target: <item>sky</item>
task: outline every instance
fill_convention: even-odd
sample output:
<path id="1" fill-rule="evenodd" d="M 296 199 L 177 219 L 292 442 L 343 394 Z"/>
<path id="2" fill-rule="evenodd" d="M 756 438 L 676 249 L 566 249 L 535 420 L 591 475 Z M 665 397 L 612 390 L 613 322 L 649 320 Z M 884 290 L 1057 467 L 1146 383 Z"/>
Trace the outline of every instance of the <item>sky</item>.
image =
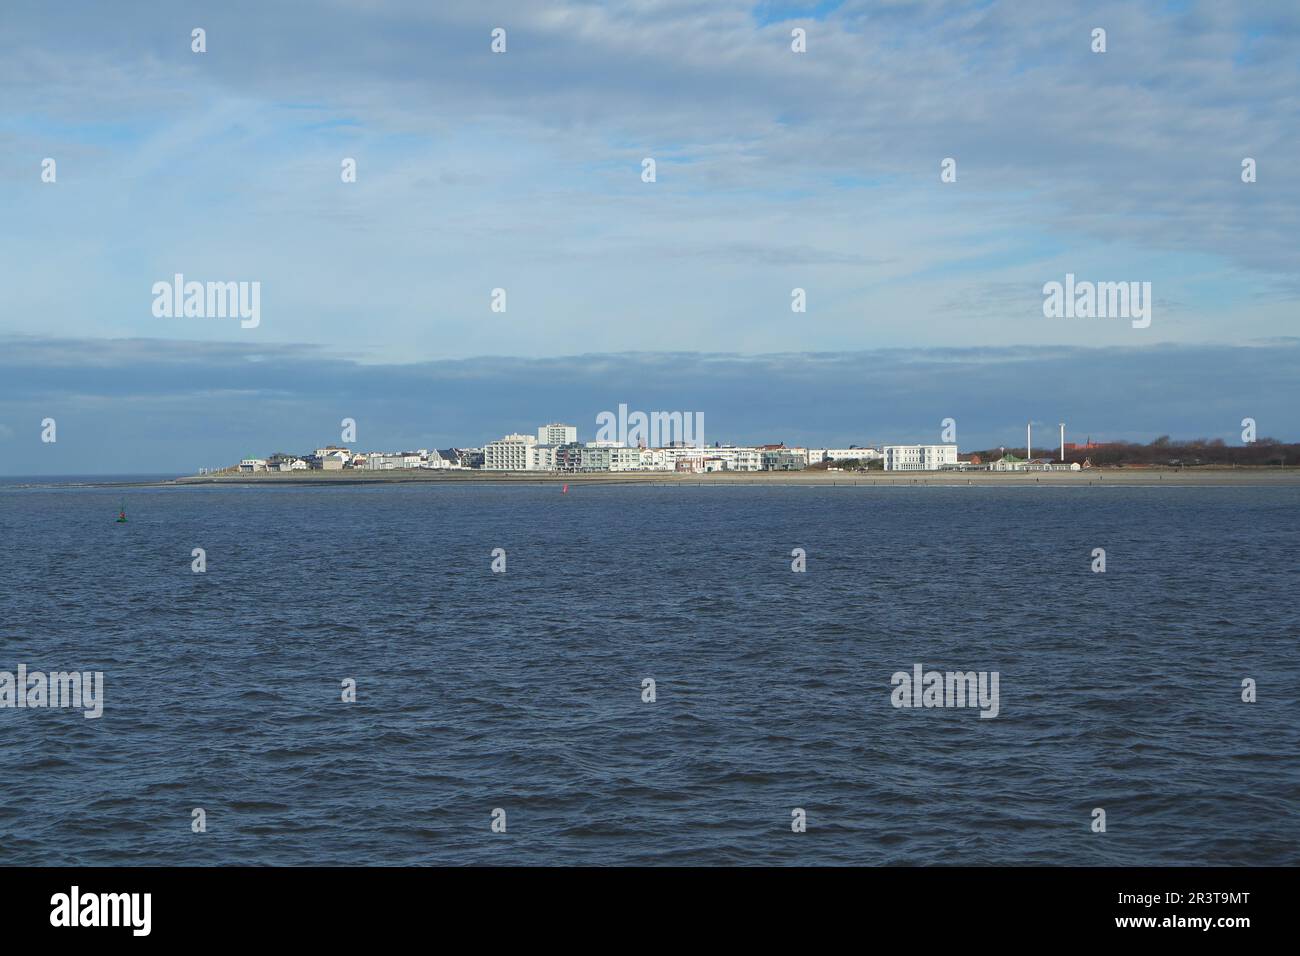
<path id="1" fill-rule="evenodd" d="M 1021 444 L 1026 422 L 1066 422 L 1069 440 L 1217 437 L 1239 443 L 1242 417 L 1255 417 L 1261 434 L 1296 441 L 1300 186 L 1288 165 L 1300 145 L 1300 8 L 1293 3 L 734 3 L 729 0 L 593 2 L 68 3 L 6 2 L 0 9 L 0 474 L 179 472 L 338 441 L 342 418 L 356 418 L 361 449 L 471 446 L 550 421 L 572 422 L 590 440 L 599 411 L 618 409 L 702 411 L 709 440 L 824 445 L 937 440 L 943 417 L 955 417 L 961 447 Z M 1096 282 L 1151 282 L 1152 320 L 1045 317 L 1043 285 L 1070 275 Z M 186 280 L 259 282 L 260 321 L 154 315 L 153 283 Z M 43 419 L 57 420 L 57 442 L 41 442 Z M 1256 160 L 1256 182 L 1241 181 L 1244 158 Z M 793 29 L 806 31 L 806 53 L 791 50 Z M 1092 52 L 1094 28 L 1106 30 L 1106 52 Z M 193 29 L 205 30 L 206 53 L 192 52 Z M 956 181 L 941 181 L 943 159 L 955 159 Z M 506 52 L 490 49 L 496 27 L 506 30 Z M 491 310 L 493 289 L 506 290 L 506 311 Z M 794 288 L 806 292 L 806 312 L 791 311 Z M 655 159 L 655 182 L 642 181 L 644 159 Z M 347 158 L 356 160 L 356 182 L 340 177 Z"/>

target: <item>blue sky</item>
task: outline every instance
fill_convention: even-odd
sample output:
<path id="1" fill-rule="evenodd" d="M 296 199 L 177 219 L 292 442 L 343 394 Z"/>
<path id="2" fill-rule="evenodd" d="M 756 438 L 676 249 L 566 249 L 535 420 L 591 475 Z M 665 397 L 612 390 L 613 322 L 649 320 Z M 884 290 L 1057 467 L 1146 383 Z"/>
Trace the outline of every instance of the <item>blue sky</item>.
<path id="1" fill-rule="evenodd" d="M 77 3 L 55 17 L 47 4 L 10 2 L 0 8 L 0 345 L 11 373 L 0 383 L 0 450 L 8 473 L 182 469 L 337 438 L 337 420 L 363 405 L 375 445 L 477 444 L 540 419 L 571 418 L 586 432 L 596 413 L 623 403 L 704 412 L 712 434 L 733 439 L 833 443 L 926 438 L 957 407 L 963 445 L 1017 442 L 1016 422 L 1075 420 L 1095 436 L 1233 436 L 1246 414 L 1265 434 L 1300 438 L 1293 353 L 1300 304 L 1299 186 L 1288 168 L 1297 152 L 1300 10 L 1292 3 Z M 1150 328 L 1121 321 L 1044 319 L 1041 286 L 1071 273 L 1099 281 L 1151 281 L 1155 306 Z M 262 323 L 154 318 L 150 287 L 174 274 L 262 283 Z M 1069 381 L 1035 377 L 1045 364 L 1022 356 L 1073 356 Z M 39 419 L 60 422 L 58 448 L 39 443 Z M 842 386 L 811 383 L 808 368 L 832 368 Z M 488 51 L 492 27 L 508 30 L 508 53 Z M 1108 52 L 1089 52 L 1091 29 L 1107 29 Z M 207 30 L 207 54 L 190 52 L 190 29 Z M 340 160 L 358 160 L 358 182 L 340 182 Z M 807 31 L 808 53 L 790 52 L 790 29 Z M 807 289 L 808 313 L 792 314 L 791 289 Z M 957 183 L 940 182 L 940 161 L 957 158 Z M 41 183 L 41 159 L 57 160 L 58 183 Z M 1239 180 L 1242 157 L 1257 160 L 1259 181 Z M 508 312 L 489 310 L 492 288 L 507 290 Z M 658 182 L 640 181 L 641 159 L 658 162 Z M 663 354 L 692 377 L 666 376 Z M 238 398 L 221 383 L 240 368 Z"/>

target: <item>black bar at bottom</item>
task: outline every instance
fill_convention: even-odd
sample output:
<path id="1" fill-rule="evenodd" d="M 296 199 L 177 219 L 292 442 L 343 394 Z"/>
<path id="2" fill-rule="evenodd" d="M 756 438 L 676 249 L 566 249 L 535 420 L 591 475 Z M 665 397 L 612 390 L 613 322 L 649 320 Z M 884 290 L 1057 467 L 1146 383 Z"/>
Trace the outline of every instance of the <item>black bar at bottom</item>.
<path id="1" fill-rule="evenodd" d="M 124 942 L 323 942 L 372 941 L 435 932 L 437 940 L 497 943 L 514 935 L 535 945 L 559 931 L 569 940 L 610 932 L 663 944 L 666 927 L 699 926 L 699 935 L 765 939 L 770 932 L 843 930 L 873 940 L 930 938 L 948 947 L 975 930 L 986 942 L 1038 938 L 1044 931 L 1066 938 L 1206 939 L 1230 944 L 1255 930 L 1284 930 L 1295 871 L 1281 868 L 1033 869 L 955 867 L 866 869 L 662 869 L 388 868 L 0 868 L 0 923 L 7 943 L 33 936 L 56 939 L 75 932 L 78 944 L 115 937 Z"/>

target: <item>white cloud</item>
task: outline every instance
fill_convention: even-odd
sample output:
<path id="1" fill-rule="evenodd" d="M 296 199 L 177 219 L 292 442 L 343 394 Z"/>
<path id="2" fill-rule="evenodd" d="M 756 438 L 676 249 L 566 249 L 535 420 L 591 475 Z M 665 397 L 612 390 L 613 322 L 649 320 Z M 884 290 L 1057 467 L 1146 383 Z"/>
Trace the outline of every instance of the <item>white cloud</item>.
<path id="1" fill-rule="evenodd" d="M 10 150 L 5 172 L 32 184 L 15 199 L 24 230 L 0 232 L 0 254 L 16 266 L 3 328 L 70 333 L 225 338 L 231 330 L 152 320 L 144 289 L 173 270 L 264 281 L 267 300 L 259 341 L 319 341 L 391 357 L 483 354 L 508 340 L 525 355 L 581 349 L 788 349 L 1103 340 L 1096 329 L 1027 325 L 1020 293 L 1062 273 L 1123 267 L 1116 279 L 1161 279 L 1156 295 L 1232 319 L 1153 323 L 1152 339 L 1186 341 L 1288 332 L 1300 266 L 1300 189 L 1285 174 L 1298 135 L 1287 108 L 1297 84 L 1297 15 L 1285 4 L 1258 5 L 1243 15 L 1207 2 L 1182 15 L 1126 5 L 849 4 L 809 27 L 809 54 L 789 53 L 789 22 L 759 26 L 749 3 L 669 2 L 509 4 L 372 2 L 303 9 L 247 4 L 145 10 L 87 5 L 76 31 L 31 6 L 8 11 L 0 52 Z M 1219 277 L 1212 294 L 1168 265 L 1186 256 Z M 40 188 L 34 162 L 44 154 L 61 156 L 59 186 Z M 790 321 L 788 292 L 805 285 L 812 303 L 807 321 Z M 511 289 L 510 314 L 492 320 L 486 294 L 497 285 Z M 360 182 L 343 188 L 336 173 L 343 154 L 360 158 Z M 1107 27 L 1111 51 L 1098 57 L 1086 49 L 1091 25 Z M 490 55 L 487 32 L 497 24 L 510 30 L 510 53 Z M 659 182 L 649 187 L 637 178 L 642 155 L 659 158 Z M 203 21 L 210 53 L 189 53 L 188 28 Z M 1260 183 L 1238 182 L 1241 155 L 1260 159 Z M 958 184 L 939 185 L 938 161 L 957 157 Z"/>

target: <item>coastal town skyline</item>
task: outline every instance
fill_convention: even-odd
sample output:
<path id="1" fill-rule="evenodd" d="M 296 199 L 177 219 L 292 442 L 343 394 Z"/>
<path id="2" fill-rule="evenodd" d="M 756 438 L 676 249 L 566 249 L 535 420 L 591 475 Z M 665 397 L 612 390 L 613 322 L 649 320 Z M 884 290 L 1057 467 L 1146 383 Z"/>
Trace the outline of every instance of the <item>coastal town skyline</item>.
<path id="1" fill-rule="evenodd" d="M 1147 445 L 1092 439 L 1068 440 L 1064 421 L 1035 442 L 1033 421 L 1025 424 L 1025 446 L 1007 445 L 961 453 L 956 442 L 956 419 L 944 419 L 937 442 L 848 444 L 837 447 L 813 447 L 785 441 L 752 445 L 704 439 L 702 415 L 677 412 L 643 412 L 620 405 L 618 413 L 601 412 L 595 440 L 583 440 L 576 425 L 560 422 L 544 423 L 531 432 L 512 432 L 477 446 L 425 447 L 396 450 L 363 450 L 356 442 L 356 421 L 344 418 L 340 442 L 323 445 L 310 452 L 244 456 L 237 464 L 198 468 L 197 475 L 252 475 L 269 474 L 415 472 L 566 474 L 664 472 L 699 474 L 804 471 L 903 471 L 1016 472 L 1077 471 L 1098 466 L 1144 467 L 1159 466 L 1189 467 L 1223 465 L 1295 465 L 1300 463 L 1300 446 L 1258 436 L 1255 420 L 1242 419 L 1241 445 L 1231 446 L 1221 439 L 1175 440 L 1164 434 Z"/>
<path id="2" fill-rule="evenodd" d="M 179 3 L 159 12 L 83 5 L 79 30 L 60 31 L 38 4 L 5 6 L 0 76 L 10 94 L 0 124 L 11 236 L 0 354 L 0 474 L 170 473 L 278 443 L 311 448 L 344 416 L 363 422 L 373 447 L 450 446 L 535 412 L 578 422 L 613 404 L 703 410 L 719 435 L 734 443 L 929 440 L 935 420 L 958 418 L 963 443 L 990 448 L 1026 421 L 1067 421 L 1116 441 L 1165 435 L 1233 439 L 1244 416 L 1281 441 L 1300 439 L 1295 235 L 1300 185 L 1284 171 L 1300 132 L 1274 104 L 1296 87 L 1294 8 L 1269 2 L 1238 12 L 1211 4 L 1091 5 L 1086 14 L 979 3 L 958 6 L 772 3 L 520 4 L 452 2 L 430 6 L 386 2 L 384 41 L 358 47 L 373 12 L 340 3 L 314 12 L 309 37 L 293 10 L 256 10 L 256 43 L 244 35 L 250 9 Z M 41 421 L 59 422 L 59 443 L 41 444 Z"/>
<path id="3" fill-rule="evenodd" d="M 598 411 L 619 406 L 702 410 L 711 438 L 735 444 L 798 443 L 815 447 L 936 440 L 944 418 L 955 418 L 960 446 L 986 449 L 1018 444 L 1027 421 L 1048 429 L 1065 420 L 1072 437 L 1144 443 L 1163 435 L 1240 444 L 1243 418 L 1255 419 L 1258 437 L 1288 442 L 1300 438 L 1293 410 L 1300 401 L 1300 339 L 1275 341 L 1271 346 L 1187 346 L 1135 349 L 1010 348 L 878 351 L 760 356 L 675 354 L 587 355 L 549 359 L 509 358 L 375 365 L 305 346 L 277 348 L 232 344 L 143 341 L 78 342 L 27 336 L 8 339 L 0 356 L 0 475 L 181 474 L 236 461 L 250 453 L 315 448 L 338 436 L 341 419 L 353 418 L 365 447 L 394 450 L 480 443 L 533 425 L 538 409 L 554 419 L 579 423 L 594 438 Z M 41 442 L 43 420 L 58 422 L 58 442 Z M 1145 383 L 1140 401 L 1111 383 Z M 1205 384 L 1212 381 L 1217 394 L 1207 405 Z M 1154 386 L 1153 368 L 1164 378 Z"/>

